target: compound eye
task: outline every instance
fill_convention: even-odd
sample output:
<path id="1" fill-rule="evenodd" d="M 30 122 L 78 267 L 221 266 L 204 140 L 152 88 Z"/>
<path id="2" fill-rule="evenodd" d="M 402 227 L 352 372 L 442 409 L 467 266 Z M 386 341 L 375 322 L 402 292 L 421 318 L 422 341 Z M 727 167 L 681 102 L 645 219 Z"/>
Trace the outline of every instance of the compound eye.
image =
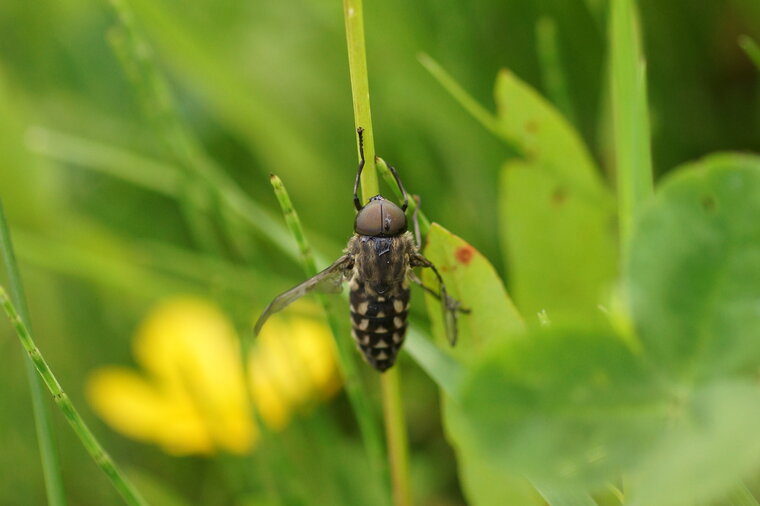
<path id="1" fill-rule="evenodd" d="M 371 236 L 380 236 L 383 232 L 382 205 L 380 201 L 372 201 L 360 210 L 356 217 L 355 224 L 355 232 L 362 235 Z"/>
<path id="2" fill-rule="evenodd" d="M 398 235 L 406 230 L 406 218 L 404 212 L 396 205 L 384 199 L 377 199 L 369 202 L 358 214 L 355 221 L 355 232 L 361 235 L 376 237 L 389 236 L 394 236 Z"/>
<path id="3" fill-rule="evenodd" d="M 397 206 L 391 202 L 387 201 L 383 203 L 383 235 L 394 236 L 406 231 L 406 217 L 403 211 Z"/>

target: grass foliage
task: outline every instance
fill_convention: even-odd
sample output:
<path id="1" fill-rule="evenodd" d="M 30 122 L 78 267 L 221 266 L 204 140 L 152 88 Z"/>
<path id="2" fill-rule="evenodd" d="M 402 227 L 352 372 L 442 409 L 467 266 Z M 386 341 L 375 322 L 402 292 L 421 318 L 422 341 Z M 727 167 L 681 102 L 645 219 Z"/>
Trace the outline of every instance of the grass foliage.
<path id="1" fill-rule="evenodd" d="M 81 1 L 67 4 L 10 2 L 0 5 L 0 107 L 0 188 L 30 304 L 27 317 L 5 226 L 1 285 L 8 288 L 24 322 L 0 326 L 0 348 L 9 358 L 0 375 L 0 504 L 118 504 L 122 495 L 153 504 L 385 504 L 395 503 L 551 506 L 725 504 L 756 506 L 760 485 L 758 301 L 760 297 L 760 194 L 759 69 L 760 11 L 751 1 L 545 0 L 402 2 L 192 2 L 169 0 Z M 343 298 L 327 299 L 327 319 L 338 343 L 344 391 L 329 403 L 310 402 L 283 427 L 265 428 L 251 453 L 176 457 L 118 434 L 100 422 L 86 401 L 83 385 L 98 366 L 131 362 L 130 342 L 145 315 L 160 299 L 185 294 L 215 302 L 244 337 L 269 299 L 337 258 L 351 232 L 356 125 L 368 129 L 365 150 L 374 166 L 361 189 L 397 197 L 385 160 L 397 167 L 409 193 L 420 195 L 424 252 L 439 268 L 451 294 L 472 312 L 459 316 L 460 336 L 456 349 L 445 343 L 440 302 L 415 290 L 410 331 L 397 367 L 404 377 L 381 382 L 352 349 Z M 24 388 L 24 364 L 13 333 L 30 349 L 32 326 L 45 378 L 66 385 L 64 417 L 40 415 L 47 401 Z M 382 405 L 390 408 L 390 460 L 398 464 L 388 476 L 380 427 Z M 111 465 L 93 432 L 120 467 Z M 435 287 L 437 278 L 424 272 L 423 282 Z M 287 396 L 287 374 L 280 376 L 283 397 Z"/>

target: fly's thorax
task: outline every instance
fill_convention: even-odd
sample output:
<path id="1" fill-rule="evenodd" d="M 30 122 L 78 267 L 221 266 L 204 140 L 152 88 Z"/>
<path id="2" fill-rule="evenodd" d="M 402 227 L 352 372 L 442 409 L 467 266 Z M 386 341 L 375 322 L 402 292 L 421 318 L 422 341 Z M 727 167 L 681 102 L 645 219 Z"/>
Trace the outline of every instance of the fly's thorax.
<path id="1" fill-rule="evenodd" d="M 368 363 L 381 372 L 386 370 L 394 364 L 397 355 L 404 341 L 407 324 L 410 293 L 408 282 L 405 278 L 398 284 L 392 287 L 382 295 L 372 289 L 370 285 L 359 277 L 356 272 L 350 282 L 350 300 L 352 331 L 352 335 Z"/>
<path id="2" fill-rule="evenodd" d="M 400 285 L 405 279 L 409 265 L 409 258 L 416 250 L 411 233 L 407 232 L 397 237 L 375 237 L 355 234 L 349 242 L 348 251 L 355 258 L 354 271 L 357 278 L 365 283 L 378 294 L 384 295 L 394 287 Z"/>

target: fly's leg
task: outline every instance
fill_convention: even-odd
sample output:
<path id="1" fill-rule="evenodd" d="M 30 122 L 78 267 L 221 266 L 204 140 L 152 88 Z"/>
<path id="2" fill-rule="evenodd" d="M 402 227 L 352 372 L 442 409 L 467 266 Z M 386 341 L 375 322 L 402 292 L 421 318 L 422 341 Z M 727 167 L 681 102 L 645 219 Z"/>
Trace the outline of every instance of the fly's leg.
<path id="1" fill-rule="evenodd" d="M 431 269 L 439 281 L 440 293 L 429 287 L 425 286 L 418 276 L 414 272 L 410 270 L 408 274 L 409 279 L 420 286 L 424 290 L 443 302 L 448 310 L 454 312 L 458 312 L 466 314 L 470 314 L 470 309 L 461 307 L 460 302 L 448 295 L 446 289 L 445 284 L 440 274 L 434 265 L 430 261 L 420 254 L 416 254 L 411 257 L 410 262 L 410 267 L 426 267 Z"/>
<path id="2" fill-rule="evenodd" d="M 359 143 L 360 157 L 360 161 L 358 167 L 354 186 L 353 190 L 353 194 L 354 204 L 357 211 L 360 211 L 362 208 L 361 202 L 358 196 L 358 191 L 360 180 L 361 175 L 365 162 L 363 144 L 363 128 L 359 127 L 357 131 Z"/>
<path id="3" fill-rule="evenodd" d="M 412 271 L 410 270 L 408 274 L 409 279 L 419 286 L 425 291 L 440 301 L 442 296 L 437 292 L 431 288 L 423 284 L 422 280 Z"/>
<path id="4" fill-rule="evenodd" d="M 353 192 L 354 204 L 357 211 L 362 210 L 361 202 L 358 196 L 358 192 L 361 174 L 365 164 L 365 159 L 363 145 L 363 128 L 359 127 L 357 130 L 360 154 L 360 160 L 357 171 Z M 404 201 L 401 207 L 402 211 L 406 211 L 408 204 L 408 196 L 406 191 L 395 168 L 391 164 L 386 163 L 403 196 Z"/>
<path id="5" fill-rule="evenodd" d="M 405 212 L 408 206 L 408 195 L 405 189 L 395 168 L 389 163 L 385 162 L 386 165 L 390 171 L 393 176 L 395 181 L 401 192 L 404 200 L 401 209 Z"/>

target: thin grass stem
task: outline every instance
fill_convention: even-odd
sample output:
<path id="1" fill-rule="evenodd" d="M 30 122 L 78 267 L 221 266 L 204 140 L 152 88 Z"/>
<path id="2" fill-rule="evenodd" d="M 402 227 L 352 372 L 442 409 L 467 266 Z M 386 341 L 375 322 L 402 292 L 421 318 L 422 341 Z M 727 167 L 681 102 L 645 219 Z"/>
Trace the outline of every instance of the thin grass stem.
<path id="1" fill-rule="evenodd" d="M 368 396 L 358 371 L 356 356 L 349 340 L 341 338 L 340 326 L 336 320 L 331 305 L 331 301 L 326 297 L 320 295 L 319 299 L 324 308 L 336 345 L 340 370 L 349 399 L 355 414 L 364 443 L 373 468 L 379 473 L 383 470 L 382 461 L 382 440 L 368 401 Z M 299 217 L 281 180 L 273 174 L 270 180 L 279 203 L 287 225 L 299 248 L 306 276 L 311 277 L 318 273 L 317 265 L 312 253 L 311 247 L 304 233 Z"/>
<path id="2" fill-rule="evenodd" d="M 574 123 L 576 116 L 564 74 L 557 32 L 557 23 L 553 18 L 543 17 L 538 20 L 536 27 L 537 49 L 545 88 L 548 96 L 570 123 Z"/>
<path id="3" fill-rule="evenodd" d="M 401 396 L 400 376 L 397 372 L 398 366 L 385 372 L 381 379 L 383 409 L 385 416 L 385 420 L 394 502 L 398 506 L 407 506 L 412 504 L 411 491 L 409 480 L 409 455 L 406 426 Z"/>
<path id="4" fill-rule="evenodd" d="M 446 72 L 435 60 L 425 53 L 418 54 L 418 60 L 425 68 L 452 96 L 468 113 L 485 128 L 494 135 L 499 138 L 505 139 L 501 127 L 496 117 L 479 103 Z M 506 139 L 511 144 L 512 140 Z"/>
<path id="5" fill-rule="evenodd" d="M 34 127 L 27 137 L 27 144 L 32 151 L 64 163 L 72 164 L 91 171 L 102 173 L 145 189 L 157 192 L 178 200 L 182 198 L 180 188 L 183 175 L 176 166 L 156 160 L 116 147 L 39 127 Z M 299 253 L 289 239 L 288 232 L 269 211 L 246 195 L 237 184 L 218 169 L 208 174 L 206 182 L 215 192 L 215 197 L 224 207 L 226 212 L 237 217 L 259 235 L 264 238 L 293 260 L 299 261 Z M 328 242 L 319 237 L 319 243 Z M 318 261 L 325 260 L 315 254 Z M 203 206 L 202 210 L 210 211 Z"/>
<path id="6" fill-rule="evenodd" d="M 107 475 L 116 489 L 128 504 L 141 506 L 147 504 L 140 494 L 129 482 L 102 447 L 87 426 L 62 388 L 34 342 L 29 330 L 29 317 L 24 301 L 23 290 L 16 264 L 10 237 L 4 213 L 0 203 L 0 250 L 9 275 L 9 280 L 14 299 L 10 298 L 4 287 L 0 286 L 0 301 L 22 344 L 38 376 L 34 375 L 35 381 L 41 379 L 52 395 L 55 402 L 94 461 Z M 63 497 L 63 490 L 60 486 L 60 476 L 57 477 L 60 489 L 50 502 L 54 504 L 65 504 Z M 56 458 L 49 465 L 60 475 L 60 469 Z M 43 456 L 53 449 L 51 441 L 51 449 L 42 449 Z M 13 300 L 17 301 L 22 314 L 17 310 Z M 49 421 L 45 434 L 50 434 Z M 46 468 L 46 483 L 49 481 Z M 41 398 L 38 404 L 43 404 Z"/>
<path id="7" fill-rule="evenodd" d="M 379 189 L 375 163 L 375 149 L 371 116 L 367 66 L 365 44 L 363 13 L 363 5 L 362 0 L 344 0 L 343 4 L 348 53 L 349 66 L 355 124 L 356 130 L 360 127 L 364 129 L 364 149 L 366 162 L 363 171 L 361 181 L 361 193 L 364 201 L 378 193 Z M 357 142 L 357 154 L 359 153 Z"/>
<path id="8" fill-rule="evenodd" d="M 32 337 L 6 292 L 4 288 L 0 285 L 0 303 L 3 307 L 34 367 L 52 395 L 55 402 L 95 463 L 107 476 L 114 487 L 120 494 L 127 504 L 137 506 L 148 506 L 146 502 L 114 462 L 97 440 L 80 415 L 58 381 L 34 342 Z"/>
<path id="9" fill-rule="evenodd" d="M 364 202 L 379 192 L 375 161 L 375 152 L 371 119 L 367 64 L 366 57 L 362 0 L 344 0 L 343 4 L 355 122 L 355 126 L 364 128 L 364 142 L 366 163 L 362 175 L 361 183 L 362 197 Z M 408 476 L 408 455 L 406 435 L 406 425 L 401 397 L 401 383 L 398 366 L 385 372 L 381 377 L 384 417 L 388 441 L 389 455 L 394 503 L 398 506 L 411 504 L 411 491 Z"/>
<path id="10" fill-rule="evenodd" d="M 62 479 L 62 474 L 56 448 L 55 440 L 51 425 L 49 408 L 44 399 L 44 389 L 42 383 L 36 373 L 32 362 L 25 359 L 27 378 L 29 383 L 36 431 L 42 466 L 48 504 L 52 506 L 64 506 L 66 502 Z M 29 327 L 30 319 L 23 287 L 18 269 L 2 202 L 0 202 L 0 255 L 6 267 L 7 277 L 12 299 L 19 309 L 19 320 Z"/>
<path id="11" fill-rule="evenodd" d="M 110 0 L 117 15 L 118 25 L 108 32 L 108 40 L 137 91 L 146 117 L 150 120 L 167 153 L 183 170 L 180 205 L 194 239 L 205 251 L 219 253 L 221 248 L 209 215 L 201 211 L 211 196 L 201 177 L 206 162 L 202 151 L 184 127 L 177 111 L 169 85 L 157 67 L 151 48 L 136 26 L 132 12 L 125 0 Z"/>

